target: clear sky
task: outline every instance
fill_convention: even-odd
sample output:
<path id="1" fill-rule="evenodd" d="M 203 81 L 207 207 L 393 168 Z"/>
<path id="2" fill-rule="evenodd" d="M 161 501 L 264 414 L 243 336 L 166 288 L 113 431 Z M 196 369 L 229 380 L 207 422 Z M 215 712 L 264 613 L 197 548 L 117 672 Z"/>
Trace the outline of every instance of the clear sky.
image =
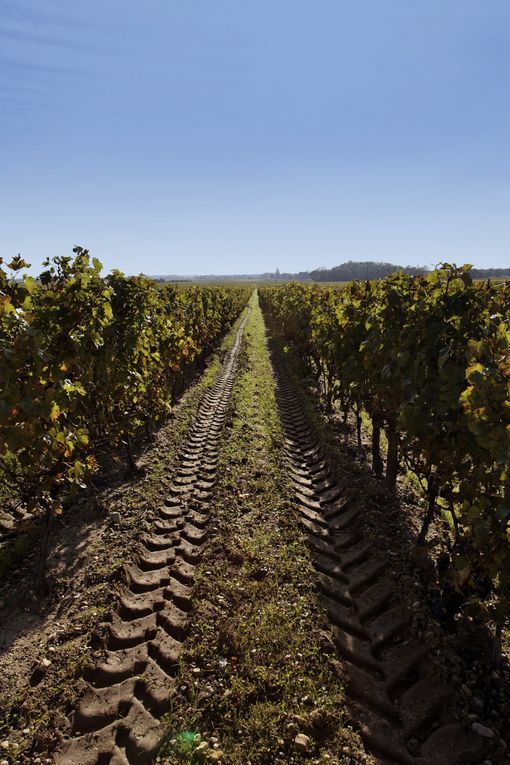
<path id="1" fill-rule="evenodd" d="M 259 272 L 276 269 L 296 271 L 353 260 L 383 260 L 405 264 L 432 264 L 444 260 L 510 268 L 510 0 L 135 0 L 0 0 L 0 254 L 6 259 L 19 252 L 37 267 L 45 256 L 69 254 L 74 243 L 86 246 L 109 268 L 156 274 Z"/>

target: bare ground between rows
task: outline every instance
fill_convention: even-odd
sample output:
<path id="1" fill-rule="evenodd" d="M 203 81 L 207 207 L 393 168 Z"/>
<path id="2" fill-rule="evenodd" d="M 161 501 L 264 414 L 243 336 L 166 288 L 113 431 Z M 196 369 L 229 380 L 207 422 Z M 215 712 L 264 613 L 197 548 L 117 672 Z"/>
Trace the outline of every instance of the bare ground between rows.
<path id="1" fill-rule="evenodd" d="M 375 479 L 366 459 L 364 448 L 358 449 L 355 431 L 351 423 L 343 424 L 337 416 L 327 418 L 320 413 L 315 394 L 303 385 L 302 371 L 290 353 L 293 386 L 301 393 L 308 422 L 312 424 L 313 438 L 317 437 L 335 483 L 344 488 L 344 495 L 359 527 L 360 538 L 372 546 L 390 578 L 394 601 L 410 614 L 409 638 L 426 644 L 439 676 L 456 690 L 449 704 L 451 720 L 458 719 L 468 732 L 474 723 L 480 723 L 494 731 L 494 737 L 487 741 L 486 753 L 479 761 L 486 757 L 492 762 L 508 762 L 505 720 L 509 720 L 508 666 L 493 674 L 488 668 L 490 656 L 490 644 L 486 636 L 465 619 L 456 620 L 454 631 L 447 632 L 431 617 L 428 586 L 435 580 L 437 555 L 448 532 L 447 524 L 438 523 L 431 533 L 427 549 L 416 554 L 415 540 L 420 523 L 421 502 L 407 481 L 400 481 L 396 499 L 388 495 L 382 483 Z M 353 709 L 353 719 L 361 717 Z"/>
<path id="2" fill-rule="evenodd" d="M 177 679 L 184 642 L 189 631 L 191 600 L 196 572 L 208 534 L 211 491 L 216 478 L 219 441 L 228 409 L 241 349 L 245 318 L 238 329 L 234 342 L 213 385 L 204 396 L 179 449 L 175 465 L 164 481 L 166 493 L 157 507 L 154 522 L 142 537 L 136 554 L 126 569 L 126 585 L 119 593 L 110 612 L 102 649 L 86 670 L 78 703 L 70 715 L 70 736 L 63 739 L 55 760 L 61 765 L 150 765 L 157 754 L 163 734 L 160 718 L 170 708 L 177 689 Z"/>
<path id="3" fill-rule="evenodd" d="M 275 389 L 261 314 L 256 308 L 246 330 L 246 348 L 233 395 L 232 416 L 224 432 L 216 487 L 211 502 L 211 532 L 194 596 L 193 618 L 179 678 L 180 689 L 167 720 L 168 737 L 160 756 L 162 764 L 207 763 L 219 758 L 224 765 L 287 765 L 304 762 L 326 765 L 373 764 L 345 716 L 344 690 L 327 615 L 318 598 L 315 573 L 299 520 L 285 458 L 283 435 L 276 406 Z"/>
<path id="4" fill-rule="evenodd" d="M 104 627 L 100 626 L 124 577 L 124 563 L 133 557 L 141 533 L 150 526 L 156 504 L 161 501 L 164 491 L 165 476 L 171 470 L 178 446 L 204 394 L 214 383 L 221 359 L 227 352 L 235 333 L 235 327 L 217 352 L 210 357 L 201 379 L 191 385 L 175 405 L 168 422 L 156 430 L 151 441 L 142 445 L 136 456 L 140 473 L 128 479 L 122 466 L 113 465 L 109 478 L 104 470 L 100 481 L 105 485 L 97 496 L 107 513 L 98 513 L 93 503 L 86 499 L 71 507 L 55 525 L 48 559 L 51 587 L 49 597 L 39 599 L 33 593 L 36 549 L 32 549 L 3 577 L 0 598 L 0 741 L 10 744 L 2 750 L 2 756 L 12 763 L 32 763 L 39 754 L 43 762 L 58 740 L 60 731 L 70 729 L 64 712 L 73 706 L 77 691 L 76 681 L 104 636 Z"/>

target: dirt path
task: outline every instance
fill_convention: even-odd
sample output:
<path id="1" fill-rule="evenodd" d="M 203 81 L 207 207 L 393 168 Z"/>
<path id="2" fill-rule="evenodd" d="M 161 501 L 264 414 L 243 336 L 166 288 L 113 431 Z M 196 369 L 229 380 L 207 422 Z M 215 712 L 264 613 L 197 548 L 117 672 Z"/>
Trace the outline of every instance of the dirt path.
<path id="1" fill-rule="evenodd" d="M 182 765 L 220 761 L 225 765 L 298 765 L 303 762 L 327 765 L 374 765 L 345 714 L 345 694 L 327 616 L 316 590 L 316 575 L 294 500 L 284 448 L 284 436 L 278 414 L 274 379 L 261 312 L 256 300 L 245 331 L 246 341 L 232 399 L 231 416 L 224 431 L 218 466 L 218 479 L 211 502 L 211 530 L 195 592 L 192 623 L 184 650 L 178 693 L 167 721 L 168 735 L 159 757 L 162 765 Z"/>
<path id="2" fill-rule="evenodd" d="M 60 765 L 141 765 L 153 761 L 163 735 L 159 719 L 169 708 L 176 684 L 175 677 L 187 630 L 194 575 L 207 536 L 209 499 L 216 474 L 218 443 L 225 419 L 238 364 L 245 317 L 215 385 L 205 397 L 184 441 L 171 489 L 151 532 L 145 538 L 138 560 L 127 568 L 128 582 L 113 613 L 106 655 L 103 662 L 87 672 L 88 685 L 74 714 L 72 722 L 72 737 L 63 744 L 55 760 Z"/>

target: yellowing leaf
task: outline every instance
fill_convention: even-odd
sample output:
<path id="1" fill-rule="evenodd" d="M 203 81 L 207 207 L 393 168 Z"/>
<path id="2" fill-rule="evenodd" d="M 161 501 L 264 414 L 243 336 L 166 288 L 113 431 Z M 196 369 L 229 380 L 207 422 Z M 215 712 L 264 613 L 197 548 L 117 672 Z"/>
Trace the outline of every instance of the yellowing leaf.
<path id="1" fill-rule="evenodd" d="M 2 313 L 7 315 L 15 311 L 14 307 L 11 302 L 10 298 L 2 296 L 0 299 L 0 308 Z"/>
<path id="2" fill-rule="evenodd" d="M 61 515 L 63 513 L 63 509 L 61 503 L 57 500 L 53 500 L 52 503 L 52 511 L 55 516 Z"/>
<path id="3" fill-rule="evenodd" d="M 27 275 L 24 275 L 23 282 L 25 287 L 30 294 L 32 294 L 37 288 L 37 284 L 36 280 L 32 277 Z"/>
<path id="4" fill-rule="evenodd" d="M 61 412 L 60 408 L 56 402 L 54 402 L 53 401 L 51 409 L 50 418 L 54 423 L 58 419 L 61 413 Z"/>

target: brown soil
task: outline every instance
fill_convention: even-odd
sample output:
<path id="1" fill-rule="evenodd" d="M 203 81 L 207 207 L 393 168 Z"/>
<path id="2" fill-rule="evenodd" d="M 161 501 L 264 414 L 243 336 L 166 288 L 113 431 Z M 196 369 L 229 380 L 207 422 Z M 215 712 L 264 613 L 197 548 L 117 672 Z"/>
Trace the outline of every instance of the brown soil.
<path id="1" fill-rule="evenodd" d="M 56 756 L 58 765 L 96 765 L 101 762 L 118 765 L 149 765 L 157 754 L 162 736 L 161 716 L 169 710 L 177 686 L 176 681 L 184 640 L 188 631 L 194 578 L 208 534 L 210 497 L 216 474 L 218 455 L 218 443 L 225 420 L 238 362 L 244 325 L 243 321 L 216 382 L 204 398 L 180 448 L 163 503 L 156 509 L 156 519 L 142 538 L 135 562 L 126 567 L 127 583 L 120 592 L 100 654 L 85 673 L 87 683 L 71 716 L 70 738 L 63 741 Z"/>

